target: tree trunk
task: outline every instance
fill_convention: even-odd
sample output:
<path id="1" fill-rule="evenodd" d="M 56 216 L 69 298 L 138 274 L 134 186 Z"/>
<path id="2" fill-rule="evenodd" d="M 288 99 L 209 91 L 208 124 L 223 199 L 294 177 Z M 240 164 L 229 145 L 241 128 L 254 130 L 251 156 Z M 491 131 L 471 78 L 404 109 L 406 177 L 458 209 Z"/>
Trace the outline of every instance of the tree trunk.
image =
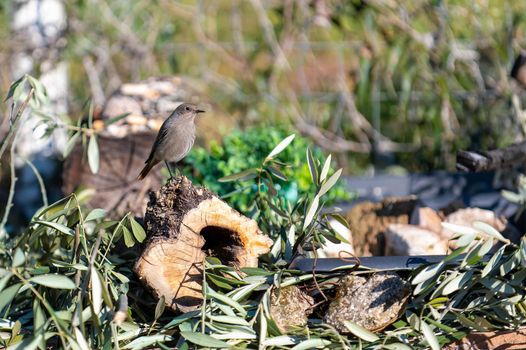
<path id="1" fill-rule="evenodd" d="M 241 215 L 207 189 L 195 186 L 185 177 L 180 177 L 170 181 L 157 192 L 151 192 L 145 218 L 145 222 L 148 238 L 145 249 L 134 267 L 139 277 L 153 292 L 156 297 L 164 296 L 167 306 L 177 311 L 186 312 L 200 305 L 202 300 L 202 266 L 205 256 L 214 256 L 221 260 L 223 264 L 239 267 L 256 267 L 258 263 L 258 256 L 269 251 L 272 241 L 261 233 L 255 221 Z"/>

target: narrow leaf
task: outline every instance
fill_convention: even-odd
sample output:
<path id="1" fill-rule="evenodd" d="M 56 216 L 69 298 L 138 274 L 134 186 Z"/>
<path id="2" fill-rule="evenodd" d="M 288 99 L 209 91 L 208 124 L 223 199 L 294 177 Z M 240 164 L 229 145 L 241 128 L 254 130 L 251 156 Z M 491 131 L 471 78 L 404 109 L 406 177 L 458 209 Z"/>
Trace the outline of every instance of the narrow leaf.
<path id="1" fill-rule="evenodd" d="M 330 190 L 335 184 L 339 178 L 342 172 L 342 169 L 338 169 L 321 187 L 318 195 L 321 196 L 322 196 Z"/>
<path id="2" fill-rule="evenodd" d="M 316 195 L 313 200 L 309 208 L 305 217 L 304 226 L 303 224 L 303 229 L 307 228 L 311 223 L 314 218 L 315 215 L 319 205 L 319 197 L 320 196 Z"/>
<path id="3" fill-rule="evenodd" d="M 307 161 L 311 177 L 312 180 L 315 185 L 318 185 L 318 170 L 315 159 L 314 158 L 310 149 L 311 148 L 307 148 L 306 155 L 307 153 Z"/>
<path id="4" fill-rule="evenodd" d="M 94 135 L 90 137 L 90 138 L 88 146 L 88 162 L 91 170 L 94 174 L 98 173 L 99 167 L 99 150 L 97 140 L 95 135 Z"/>
<path id="5" fill-rule="evenodd" d="M 230 346 L 229 344 L 223 341 L 214 338 L 208 335 L 194 332 L 182 331 L 181 334 L 185 339 L 197 345 L 206 347 L 223 348 L 229 348 Z"/>
<path id="6" fill-rule="evenodd" d="M 35 276 L 29 279 L 29 281 L 38 284 L 48 287 L 52 288 L 61 289 L 74 289 L 76 288 L 75 284 L 72 280 L 65 276 L 56 274 L 46 274 Z"/>
<path id="7" fill-rule="evenodd" d="M 325 339 L 317 338 L 312 338 L 308 340 L 306 340 L 291 348 L 291 350 L 305 350 L 317 348 L 323 348 L 331 344 L 331 341 Z"/>
<path id="8" fill-rule="evenodd" d="M 347 329 L 353 334 L 358 337 L 366 341 L 370 342 L 374 342 L 380 339 L 379 338 L 376 334 L 375 334 L 355 323 L 350 321 L 344 321 L 344 324 Z"/>
<path id="9" fill-rule="evenodd" d="M 421 330 L 424 336 L 432 350 L 440 350 L 440 346 L 438 341 L 433 331 L 429 325 L 423 321 L 421 321 Z"/>
<path id="10" fill-rule="evenodd" d="M 36 220 L 37 221 L 33 221 L 33 223 L 38 224 L 40 224 L 54 229 L 62 233 L 69 235 L 74 235 L 74 230 L 62 224 L 50 221 Z"/>
<path id="11" fill-rule="evenodd" d="M 292 142 L 295 137 L 295 134 L 291 134 L 293 135 L 290 135 L 280 142 L 269 154 L 266 158 L 266 160 L 272 159 L 274 157 L 280 153 Z"/>
<path id="12" fill-rule="evenodd" d="M 322 169 L 320 176 L 320 182 L 323 182 L 328 174 L 330 167 L 331 159 L 331 155 L 329 155 L 326 160 Z"/>
<path id="13" fill-rule="evenodd" d="M 235 174 L 234 174 L 218 179 L 218 182 L 230 182 L 238 180 L 239 181 L 243 181 L 251 179 L 257 177 L 257 170 L 256 168 L 252 168 L 240 172 Z"/>

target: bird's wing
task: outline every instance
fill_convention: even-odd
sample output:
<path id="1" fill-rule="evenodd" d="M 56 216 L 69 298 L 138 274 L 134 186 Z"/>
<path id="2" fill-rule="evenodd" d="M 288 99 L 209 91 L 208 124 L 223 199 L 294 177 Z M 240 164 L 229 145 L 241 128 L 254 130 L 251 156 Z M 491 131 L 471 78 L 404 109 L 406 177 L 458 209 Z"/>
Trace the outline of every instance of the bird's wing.
<path id="1" fill-rule="evenodd" d="M 155 141 L 153 145 L 150 153 L 149 156 L 145 162 L 146 163 L 147 163 L 153 159 L 155 152 L 159 145 L 166 137 L 168 133 L 168 127 L 166 124 L 166 120 L 162 125 L 158 133 Z"/>

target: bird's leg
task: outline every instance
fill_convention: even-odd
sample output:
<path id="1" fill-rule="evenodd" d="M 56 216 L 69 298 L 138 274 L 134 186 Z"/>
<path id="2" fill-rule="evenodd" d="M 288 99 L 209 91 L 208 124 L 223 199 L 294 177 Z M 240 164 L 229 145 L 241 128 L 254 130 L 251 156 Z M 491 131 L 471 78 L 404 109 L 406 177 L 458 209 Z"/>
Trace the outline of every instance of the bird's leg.
<path id="1" fill-rule="evenodd" d="M 174 176 L 173 175 L 172 170 L 170 166 L 168 161 L 164 160 L 166 161 L 164 161 L 167 168 L 169 172 L 170 176 L 170 180 L 173 179 Z"/>

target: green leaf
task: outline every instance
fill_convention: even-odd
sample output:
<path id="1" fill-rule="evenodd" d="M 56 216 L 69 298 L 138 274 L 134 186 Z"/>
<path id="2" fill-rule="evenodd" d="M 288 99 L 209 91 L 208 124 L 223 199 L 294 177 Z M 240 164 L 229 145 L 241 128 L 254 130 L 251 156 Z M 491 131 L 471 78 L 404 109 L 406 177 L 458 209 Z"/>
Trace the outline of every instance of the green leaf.
<path id="1" fill-rule="evenodd" d="M 221 348 L 229 348 L 230 346 L 229 344 L 223 341 L 214 338 L 208 335 L 200 333 L 186 331 L 182 331 L 181 334 L 185 339 L 197 345 L 206 347 Z"/>
<path id="2" fill-rule="evenodd" d="M 21 88 L 24 86 L 20 84 L 25 80 L 26 76 L 24 75 L 13 83 L 12 83 L 10 87 L 7 95 L 3 102 L 5 102 L 14 95 L 15 91 L 16 90 Z"/>
<path id="3" fill-rule="evenodd" d="M 7 272 L 0 280 L 0 292 L 4 289 L 7 284 L 9 280 L 12 276 L 13 274 L 11 272 Z"/>
<path id="4" fill-rule="evenodd" d="M 235 316 L 216 315 L 212 315 L 208 317 L 214 321 L 228 324 L 249 326 L 249 323 L 243 318 Z"/>
<path id="5" fill-rule="evenodd" d="M 380 339 L 379 338 L 376 334 L 375 334 L 355 323 L 350 321 L 344 321 L 344 324 L 347 329 L 353 334 L 358 337 L 366 341 L 370 342 L 374 342 Z"/>
<path id="6" fill-rule="evenodd" d="M 91 289 L 92 303 L 94 312 L 97 317 L 100 312 L 103 303 L 102 296 L 102 282 L 100 277 L 95 267 L 92 265 L 91 272 Z"/>
<path id="7" fill-rule="evenodd" d="M 262 345 L 269 346 L 284 346 L 298 344 L 299 342 L 299 338 L 295 336 L 294 336 L 282 335 L 284 336 L 279 336 L 265 339 L 265 340 Z"/>
<path id="8" fill-rule="evenodd" d="M 269 153 L 265 160 L 267 160 L 271 159 L 280 153 L 292 142 L 295 137 L 295 134 L 291 134 L 293 135 L 290 135 L 283 140 Z"/>
<path id="9" fill-rule="evenodd" d="M 330 216 L 337 221 L 343 225 L 347 228 L 350 229 L 350 226 L 347 220 L 341 215 L 337 213 L 331 213 Z"/>
<path id="10" fill-rule="evenodd" d="M 74 235 L 74 230 L 62 224 L 49 221 L 37 220 L 32 222 L 34 223 L 32 224 L 40 224 L 54 229 L 62 233 L 72 236 Z"/>
<path id="11" fill-rule="evenodd" d="M 134 246 L 135 242 L 133 239 L 132 233 L 124 226 L 122 226 L 122 229 L 125 243 L 126 247 L 128 247 L 129 248 Z"/>
<path id="12" fill-rule="evenodd" d="M 473 223 L 473 227 L 477 229 L 498 240 L 504 242 L 509 243 L 510 241 L 502 236 L 503 235 L 492 226 L 484 222 L 478 221 L 477 221 Z"/>
<path id="13" fill-rule="evenodd" d="M 13 259 L 12 260 L 12 266 L 14 267 L 18 267 L 24 264 L 25 262 L 25 257 L 24 253 L 20 248 L 16 248 Z"/>
<path id="14" fill-rule="evenodd" d="M 438 340 L 430 326 L 422 320 L 421 323 L 421 330 L 424 336 L 432 350 L 440 350 L 440 346 Z"/>
<path id="15" fill-rule="evenodd" d="M 474 270 L 469 270 L 467 271 L 462 273 L 457 276 L 446 285 L 445 286 L 442 292 L 442 295 L 448 295 L 462 288 L 466 283 L 470 281 L 473 275 Z"/>
<path id="16" fill-rule="evenodd" d="M 320 197 L 324 195 L 326 193 L 335 185 L 339 178 L 342 172 L 342 169 L 339 169 L 322 185 L 318 194 Z"/>
<path id="17" fill-rule="evenodd" d="M 134 218 L 130 216 L 129 219 L 131 226 L 132 232 L 136 240 L 141 243 L 142 242 L 146 239 L 146 234 L 144 229 Z"/>
<path id="18" fill-rule="evenodd" d="M 88 162 L 92 173 L 97 174 L 99 169 L 99 150 L 97 140 L 95 135 L 91 135 L 88 146 Z"/>
<path id="19" fill-rule="evenodd" d="M 467 226 L 454 224 L 446 222 L 442 222 L 441 224 L 443 228 L 444 228 L 457 234 L 464 235 L 478 235 L 479 232 L 475 229 L 471 227 Z"/>
<path id="20" fill-rule="evenodd" d="M 95 209 L 94 209 L 88 214 L 84 220 L 86 222 L 96 220 L 102 218 L 104 218 L 106 215 L 106 210 L 101 208 L 97 208 Z"/>
<path id="21" fill-rule="evenodd" d="M 22 283 L 18 283 L 13 285 L 12 285 L 3 290 L 0 294 L 0 311 L 4 309 L 6 306 L 10 304 L 15 297 L 22 286 Z"/>
<path id="22" fill-rule="evenodd" d="M 306 152 L 307 156 L 307 162 L 312 181 L 316 185 L 318 185 L 318 168 L 316 164 L 316 162 L 313 156 L 312 152 L 310 148 L 307 148 Z"/>
<path id="23" fill-rule="evenodd" d="M 445 263 L 441 262 L 439 263 L 430 265 L 426 267 L 421 271 L 412 279 L 411 284 L 416 285 L 428 280 L 435 276 L 436 274 L 440 272 L 444 265 L 444 264 Z"/>
<path id="24" fill-rule="evenodd" d="M 81 132 L 79 131 L 77 132 L 75 132 L 72 136 L 67 142 L 63 151 L 63 157 L 66 158 L 71 152 L 76 144 L 76 143 L 80 136 Z"/>
<path id="25" fill-rule="evenodd" d="M 156 343 L 171 341 L 173 337 L 166 335 L 162 334 L 158 334 L 156 335 L 148 336 L 144 336 L 140 337 L 125 345 L 123 348 L 124 349 L 138 350 L 151 347 L 151 345 L 158 344 Z"/>
<path id="26" fill-rule="evenodd" d="M 329 155 L 326 160 L 323 166 L 320 176 L 320 182 L 323 182 L 328 174 L 330 167 L 331 159 L 331 155 Z"/>
<path id="27" fill-rule="evenodd" d="M 241 181 L 245 181 L 257 177 L 258 171 L 259 170 L 255 168 L 251 168 L 240 172 L 235 174 L 234 174 L 218 179 L 218 182 L 224 182 Z"/>
<path id="28" fill-rule="evenodd" d="M 165 298 L 162 294 L 158 301 L 155 309 L 155 313 L 154 316 L 155 320 L 159 319 L 162 315 L 164 313 L 165 307 Z"/>
<path id="29" fill-rule="evenodd" d="M 76 288 L 75 284 L 72 280 L 65 276 L 56 274 L 45 274 L 41 275 L 35 276 L 29 279 L 29 281 L 38 284 L 48 287 L 58 289 L 74 289 Z"/>
<path id="30" fill-rule="evenodd" d="M 106 127 L 119 121 L 125 118 L 129 115 L 132 114 L 128 112 L 117 116 L 113 118 L 111 118 L 105 121 L 104 124 Z"/>
<path id="31" fill-rule="evenodd" d="M 303 228 L 304 229 L 305 229 L 310 225 L 314 218 L 318 208 L 319 204 L 319 197 L 320 196 L 316 195 L 313 200 L 306 214 L 304 223 Z"/>
<path id="32" fill-rule="evenodd" d="M 488 262 L 482 271 L 481 276 L 483 278 L 487 276 L 498 264 L 504 253 L 504 250 L 506 246 L 502 246 L 496 253 L 495 252 Z"/>
<path id="33" fill-rule="evenodd" d="M 169 329 L 186 321 L 187 320 L 198 316 L 202 312 L 199 310 L 195 310 L 191 311 L 173 318 L 170 322 L 163 327 L 163 329 Z"/>
<path id="34" fill-rule="evenodd" d="M 317 348 L 322 348 L 327 346 L 331 344 L 332 342 L 328 340 L 319 338 L 312 338 L 302 342 L 291 348 L 291 350 L 305 350 Z"/>
<path id="35" fill-rule="evenodd" d="M 409 346 L 405 344 L 401 343 L 390 343 L 392 344 L 387 344 L 383 345 L 382 349 L 395 350 L 409 350 L 413 349 Z"/>

